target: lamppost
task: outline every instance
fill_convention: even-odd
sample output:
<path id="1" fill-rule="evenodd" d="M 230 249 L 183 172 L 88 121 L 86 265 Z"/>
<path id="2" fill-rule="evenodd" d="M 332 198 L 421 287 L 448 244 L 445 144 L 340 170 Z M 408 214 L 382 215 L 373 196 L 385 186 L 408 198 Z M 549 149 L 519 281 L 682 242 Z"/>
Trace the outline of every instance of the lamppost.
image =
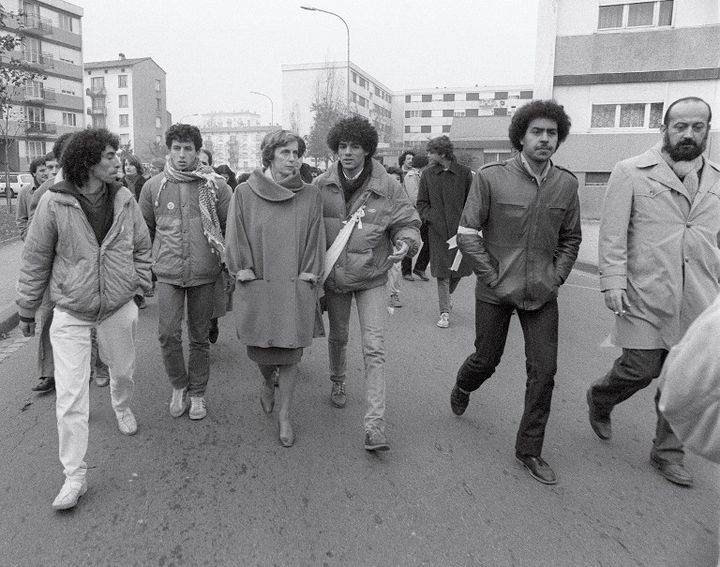
<path id="1" fill-rule="evenodd" d="M 321 12 L 332 15 L 338 18 L 342 21 L 346 28 L 347 36 L 347 98 L 346 103 L 349 110 L 350 105 L 350 34 L 348 25 L 346 21 L 339 15 L 333 12 L 309 6 L 299 6 L 304 10 Z"/>
<path id="2" fill-rule="evenodd" d="M 254 94 L 265 97 L 269 100 L 271 108 L 271 119 L 270 124 L 273 125 L 274 123 L 274 106 L 271 97 L 266 94 L 260 92 L 254 91 L 250 91 L 251 94 Z"/>

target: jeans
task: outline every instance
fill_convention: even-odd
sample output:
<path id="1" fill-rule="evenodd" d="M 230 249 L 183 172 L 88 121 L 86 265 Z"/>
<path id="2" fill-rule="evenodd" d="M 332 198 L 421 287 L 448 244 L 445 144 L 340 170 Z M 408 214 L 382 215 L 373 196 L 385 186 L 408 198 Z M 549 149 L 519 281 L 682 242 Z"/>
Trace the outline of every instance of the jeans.
<path id="1" fill-rule="evenodd" d="M 593 404 L 600 415 L 609 416 L 615 406 L 650 384 L 660 373 L 668 351 L 663 349 L 623 349 L 621 356 L 615 361 L 610 371 L 601 379 L 592 384 L 590 390 Z M 660 394 L 659 389 L 655 396 L 655 402 L 657 418 L 656 431 L 652 452 L 657 459 L 672 463 L 682 463 L 684 455 L 683 446 L 672 430 L 670 425 L 659 410 L 658 405 Z"/>
<path id="2" fill-rule="evenodd" d="M 213 313 L 215 294 L 215 282 L 191 287 L 183 287 L 165 283 L 157 282 L 159 314 L 159 338 L 164 365 L 170 381 L 174 389 L 186 389 L 189 396 L 200 397 L 204 395 L 209 377 L 209 354 L 210 346 L 209 339 L 210 319 Z M 187 302 L 187 324 L 189 339 L 189 362 L 186 370 L 182 341 L 182 323 Z"/>
<path id="3" fill-rule="evenodd" d="M 347 360 L 347 349 L 351 304 L 354 295 L 360 325 L 366 383 L 367 410 L 364 419 L 365 429 L 377 428 L 384 431 L 385 397 L 385 379 L 384 366 L 385 360 L 384 333 L 387 314 L 386 305 L 385 286 L 379 286 L 371 289 L 346 293 L 338 293 L 328 290 L 325 295 L 329 321 L 328 345 L 329 351 L 330 378 L 334 381 L 344 381 L 346 376 Z"/>
<path id="4" fill-rule="evenodd" d="M 475 351 L 464 361 L 457 374 L 457 386 L 467 392 L 475 391 L 493 374 L 501 359 L 506 342 L 512 311 L 517 311 L 524 337 L 527 375 L 524 409 L 516 440 L 516 455 L 541 456 L 546 426 L 550 413 L 554 378 L 557 368 L 558 306 L 555 298 L 536 310 L 522 310 L 510 305 L 497 305 L 476 300 L 475 326 L 476 330 Z"/>
<path id="5" fill-rule="evenodd" d="M 439 309 L 440 313 L 450 313 L 451 309 L 452 309 L 450 296 L 455 290 L 461 279 L 460 277 L 449 277 L 447 278 L 437 278 L 437 282 L 439 305 Z"/>
<path id="6" fill-rule="evenodd" d="M 64 467 L 64 474 L 68 479 L 81 480 L 85 477 L 86 467 L 84 460 L 88 445 L 89 387 L 91 348 L 91 328 L 96 328 L 100 352 L 109 365 L 111 402 L 116 415 L 127 409 L 134 390 L 135 348 L 135 339 L 138 316 L 138 307 L 131 300 L 102 322 L 90 322 L 79 319 L 55 308 L 50 333 L 55 361 L 56 412 L 59 442 L 59 458 Z"/>

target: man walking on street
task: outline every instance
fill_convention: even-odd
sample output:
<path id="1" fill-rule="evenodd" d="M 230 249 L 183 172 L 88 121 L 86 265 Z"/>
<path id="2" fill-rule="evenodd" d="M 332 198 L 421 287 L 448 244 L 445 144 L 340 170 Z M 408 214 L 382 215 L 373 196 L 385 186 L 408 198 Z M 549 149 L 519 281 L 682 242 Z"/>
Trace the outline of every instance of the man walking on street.
<path id="1" fill-rule="evenodd" d="M 120 140 L 105 129 L 87 129 L 75 133 L 63 154 L 64 181 L 54 185 L 39 203 L 29 230 L 23 252 L 23 263 L 18 283 L 20 326 L 24 336 L 32 336 L 36 330 L 34 316 L 48 287 L 55 314 L 50 331 L 55 363 L 56 403 L 60 458 L 67 479 L 52 505 L 57 510 L 72 508 L 87 489 L 85 455 L 88 443 L 89 389 L 91 346 L 91 330 L 96 328 L 100 349 L 109 366 L 111 399 L 120 432 L 128 436 L 137 433 L 137 423 L 129 405 L 134 390 L 135 338 L 138 310 L 132 299 L 138 286 L 150 289 L 150 239 L 143 218 L 132 194 L 115 182 L 120 163 L 116 153 Z"/>
<path id="2" fill-rule="evenodd" d="M 344 407 L 346 403 L 345 385 L 347 361 L 347 348 L 352 300 L 355 299 L 359 319 L 366 379 L 365 450 L 380 451 L 390 449 L 385 430 L 385 357 L 384 334 L 387 314 L 385 288 L 388 270 L 407 254 L 414 255 L 419 243 L 419 218 L 401 186 L 387 174 L 381 163 L 372 159 L 378 144 L 378 133 L 367 119 L 356 116 L 341 120 L 330 129 L 327 138 L 328 146 L 339 158 L 328 170 L 314 181 L 321 191 L 324 221 L 329 249 L 325 272 L 325 297 L 329 322 L 328 340 L 330 375 L 332 381 L 331 402 L 335 407 Z M 344 225 L 353 231 L 333 260 L 333 246 Z"/>
<path id="3" fill-rule="evenodd" d="M 428 163 L 427 157 L 422 154 L 417 154 L 412 157 L 411 167 L 405 175 L 402 182 L 407 194 L 412 204 L 417 208 L 417 199 L 421 175 Z M 416 256 L 415 268 L 417 277 L 423 281 L 429 281 L 425 274 L 425 270 L 429 262 L 429 250 L 427 242 L 427 226 L 425 222 L 421 224 L 420 232 L 422 243 L 420 251 Z M 403 278 L 409 281 L 413 281 L 413 257 L 407 256 L 401 261 L 401 269 Z"/>
<path id="4" fill-rule="evenodd" d="M 36 191 L 48 178 L 48 172 L 46 164 L 48 157 L 52 157 L 52 153 L 47 156 L 39 157 L 34 159 L 30 165 L 30 172 L 33 178 L 33 183 L 22 187 L 17 198 L 16 224 L 20 233 L 20 238 L 24 241 L 27 233 L 30 217 L 29 207 L 31 199 Z"/>
<path id="5" fill-rule="evenodd" d="M 552 101 L 534 101 L 518 109 L 512 119 L 509 131 L 511 143 L 520 153 L 506 161 L 486 165 L 476 175 L 458 229 L 458 247 L 471 260 L 477 276 L 475 330 L 475 350 L 460 367 L 450 398 L 451 410 L 461 416 L 468 406 L 470 394 L 492 376 L 502 357 L 512 313 L 516 311 L 524 334 L 527 375 L 524 410 L 516 439 L 515 456 L 527 469 L 532 477 L 544 484 L 555 484 L 557 480 L 554 472 L 541 456 L 546 426 L 549 417 L 557 363 L 558 323 L 558 290 L 568 276 L 577 256 L 581 240 L 581 230 L 577 180 L 571 172 L 553 164 L 550 158 L 569 134 L 570 120 L 561 106 Z"/>
<path id="6" fill-rule="evenodd" d="M 587 392 L 590 425 L 601 439 L 608 440 L 612 436 L 610 415 L 614 407 L 648 385 L 659 375 L 668 352 L 680 339 L 694 319 L 711 304 L 720 291 L 718 276 L 720 272 L 720 168 L 702 157 L 710 130 L 711 110 L 707 102 L 695 97 L 687 97 L 674 101 L 667 109 L 661 129 L 663 140 L 644 154 L 617 163 L 610 177 L 601 220 L 599 238 L 599 268 L 601 287 L 606 305 L 616 316 L 611 339 L 623 352 L 606 376 L 593 384 Z M 656 394 L 657 427 L 650 456 L 651 464 L 669 481 L 682 486 L 692 486 L 692 478 L 683 465 L 684 449 L 657 407 L 659 389 Z"/>
<path id="7" fill-rule="evenodd" d="M 451 295 L 455 290 L 461 278 L 472 273 L 470 264 L 466 259 L 455 271 L 451 268 L 457 251 L 448 247 L 447 240 L 455 236 L 473 178 L 471 170 L 457 162 L 453 152 L 454 148 L 448 136 L 440 136 L 429 141 L 427 145 L 427 155 L 430 163 L 421 176 L 417 202 L 417 208 L 422 221 L 428 225 L 428 239 L 431 269 L 431 275 L 437 278 L 440 317 L 436 324 L 440 328 L 449 328 L 449 317 L 451 309 Z"/>
<path id="8" fill-rule="evenodd" d="M 166 132 L 166 144 L 170 154 L 163 173 L 148 180 L 141 191 L 140 206 L 153 240 L 153 271 L 156 276 L 159 311 L 159 337 L 164 365 L 173 389 L 169 413 L 174 417 L 181 417 L 188 407 L 187 396 L 190 400 L 189 418 L 196 421 L 206 416 L 205 392 L 209 376 L 209 335 L 215 295 L 215 285 L 221 273 L 224 248 L 224 232 L 231 191 L 223 179 L 210 166 L 202 165 L 199 160 L 202 138 L 198 127 L 186 124 L 174 124 Z M 182 343 L 182 323 L 187 310 L 189 342 L 189 360 L 186 368 Z"/>

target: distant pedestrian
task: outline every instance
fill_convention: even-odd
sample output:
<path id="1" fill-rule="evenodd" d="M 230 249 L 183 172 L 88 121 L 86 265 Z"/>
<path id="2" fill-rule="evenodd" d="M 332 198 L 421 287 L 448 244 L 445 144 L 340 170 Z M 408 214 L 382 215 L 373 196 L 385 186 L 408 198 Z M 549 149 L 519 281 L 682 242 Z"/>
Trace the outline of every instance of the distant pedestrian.
<path id="1" fill-rule="evenodd" d="M 153 240 L 153 270 L 156 276 L 159 313 L 159 338 L 164 365 L 173 389 L 169 409 L 173 418 L 182 416 L 190 405 L 189 417 L 195 421 L 207 416 L 205 394 L 209 377 L 209 334 L 217 281 L 221 276 L 224 247 L 225 222 L 232 192 L 222 178 L 209 166 L 201 165 L 198 156 L 203 143 L 199 128 L 186 124 L 174 124 L 166 132 L 166 145 L 170 153 L 163 174 L 151 178 L 142 189 L 140 206 Z M 182 324 L 186 311 L 189 340 L 189 360 L 186 367 L 182 343 Z"/>
<path id="2" fill-rule="evenodd" d="M 422 244 L 420 249 L 415 258 L 415 266 L 413 270 L 413 257 L 407 256 L 401 261 L 401 271 L 404 279 L 410 281 L 414 281 L 414 276 L 423 281 L 430 281 L 425 272 L 429 263 L 430 257 L 428 238 L 428 226 L 426 222 L 422 222 L 420 229 L 420 233 Z M 429 163 L 426 155 L 418 153 L 412 157 L 412 168 L 408 170 L 403 179 L 403 185 L 413 205 L 417 208 L 417 199 L 419 191 L 419 184 L 422 173 Z"/>
<path id="3" fill-rule="evenodd" d="M 549 418 L 557 364 L 558 330 L 558 291 L 570 273 L 577 256 L 581 240 L 581 229 L 577 179 L 571 172 L 554 164 L 550 159 L 569 134 L 571 123 L 563 108 L 554 102 L 537 100 L 521 107 L 513 116 L 509 130 L 510 140 L 519 153 L 506 161 L 487 164 L 476 174 L 460 223 L 457 237 L 459 249 L 471 262 L 476 276 L 475 350 L 460 367 L 450 398 L 451 409 L 458 416 L 466 411 L 470 395 L 492 376 L 502 357 L 512 314 L 516 311 L 524 335 L 527 373 L 524 409 L 515 444 L 516 457 L 527 469 L 532 477 L 544 484 L 556 484 L 556 474 L 541 456 L 547 422 Z"/>
<path id="4" fill-rule="evenodd" d="M 142 188 L 146 181 L 144 174 L 144 169 L 139 159 L 133 155 L 128 155 L 123 161 L 123 170 L 124 174 L 123 179 L 123 185 L 129 188 L 139 202 L 139 199 Z"/>
<path id="5" fill-rule="evenodd" d="M 457 250 L 449 248 L 447 241 L 456 235 L 460 219 L 473 178 L 471 170 L 458 163 L 454 155 L 454 147 L 447 135 L 431 139 L 427 144 L 427 154 L 430 164 L 422 173 L 417 200 L 417 209 L 421 219 L 428 225 L 428 240 L 430 257 L 431 275 L 437 279 L 437 283 L 440 317 L 436 324 L 440 328 L 449 328 L 450 312 L 452 308 L 451 297 L 462 277 L 471 275 L 470 261 L 464 261 L 454 270 L 453 265 Z"/>
<path id="6" fill-rule="evenodd" d="M 232 199 L 228 216 L 227 249 L 228 269 L 237 281 L 237 336 L 246 345 L 249 358 L 257 364 L 264 379 L 260 399 L 263 410 L 268 414 L 273 411 L 275 399 L 275 376 L 277 372 L 280 399 L 278 416 L 280 443 L 286 447 L 294 445 L 295 435 L 290 418 L 292 399 L 303 349 L 311 345 L 317 308 L 319 286 L 324 267 L 325 243 L 321 197 L 318 188 L 304 183 L 299 175 L 298 138 L 288 131 L 280 130 L 266 134 L 261 146 L 263 169 L 254 170 L 248 181 L 239 186 Z"/>
<path id="7" fill-rule="evenodd" d="M 332 405 L 342 408 L 346 405 L 347 397 L 345 387 L 351 305 L 354 297 L 358 313 L 366 379 L 365 449 L 371 451 L 390 449 L 385 430 L 385 357 L 384 334 L 387 315 L 385 288 L 388 269 L 407 254 L 414 254 L 419 244 L 419 218 L 401 186 L 387 174 L 381 163 L 371 158 L 377 149 L 378 133 L 367 119 L 357 116 L 340 120 L 330 130 L 327 137 L 328 147 L 339 159 L 314 181 L 321 191 L 328 249 L 326 260 L 325 302 L 327 307 L 329 323 L 328 341 Z M 340 230 L 348 238 L 343 242 Z"/>
<path id="8" fill-rule="evenodd" d="M 612 341 L 623 351 L 605 377 L 593 383 L 587 392 L 590 425 L 601 439 L 610 439 L 612 434 L 610 416 L 614 407 L 649 385 L 659 375 L 668 352 L 679 340 L 696 317 L 711 304 L 720 291 L 720 249 L 720 167 L 702 158 L 710 130 L 711 108 L 703 99 L 687 96 L 669 104 L 661 128 L 663 141 L 642 154 L 619 162 L 611 173 L 602 213 L 599 237 L 599 267 L 601 288 L 606 305 L 615 315 Z M 657 410 L 657 428 L 650 455 L 650 463 L 669 481 L 682 486 L 691 486 L 693 481 L 683 462 L 683 446 L 662 414 Z M 655 395 L 656 407 L 660 394 L 659 389 Z"/>
<path id="9" fill-rule="evenodd" d="M 33 179 L 32 183 L 26 185 L 21 188 L 17 198 L 16 222 L 20 235 L 21 240 L 25 240 L 30 218 L 30 213 L 29 208 L 32 197 L 36 191 L 48 178 L 48 172 L 46 164 L 48 156 L 41 156 L 33 160 L 30 165 L 30 173 Z"/>
<path id="10" fill-rule="evenodd" d="M 213 166 L 213 155 L 211 151 L 203 147 L 198 154 L 198 158 L 201 165 L 208 166 Z"/>
<path id="11" fill-rule="evenodd" d="M 398 161 L 398 167 L 400 168 L 400 172 L 401 182 L 403 181 L 405 176 L 412 168 L 412 160 L 416 153 L 412 150 L 406 150 L 399 156 Z"/>
<path id="12" fill-rule="evenodd" d="M 234 191 L 237 186 L 237 182 L 236 178 L 235 173 L 227 164 L 223 164 L 214 168 L 217 174 L 221 175 L 230 188 Z"/>
<path id="13" fill-rule="evenodd" d="M 164 158 L 153 158 L 151 161 L 147 178 L 147 180 L 163 172 L 166 160 Z"/>
<path id="14" fill-rule="evenodd" d="M 100 349 L 110 368 L 111 399 L 120 432 L 132 436 L 137 430 L 136 420 L 129 406 L 134 388 L 135 348 L 134 344 L 138 310 L 132 299 L 138 285 L 150 288 L 150 238 L 137 203 L 129 191 L 114 182 L 121 163 L 116 154 L 120 139 L 103 129 L 87 129 L 75 133 L 62 154 L 64 181 L 53 186 L 39 203 L 29 230 L 23 254 L 23 263 L 18 284 L 20 327 L 26 337 L 35 333 L 34 315 L 48 287 L 54 308 L 54 316 L 50 332 L 55 361 L 56 403 L 60 458 L 67 479 L 52 505 L 57 510 L 72 508 L 87 489 L 85 455 L 88 443 L 89 391 L 91 348 L 91 330 L 96 329 Z"/>

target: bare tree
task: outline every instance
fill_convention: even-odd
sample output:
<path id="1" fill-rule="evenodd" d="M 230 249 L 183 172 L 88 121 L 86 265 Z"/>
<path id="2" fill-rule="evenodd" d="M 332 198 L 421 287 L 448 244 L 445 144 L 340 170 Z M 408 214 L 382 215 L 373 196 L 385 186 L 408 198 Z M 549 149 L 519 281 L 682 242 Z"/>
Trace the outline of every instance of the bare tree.
<path id="1" fill-rule="evenodd" d="M 326 167 L 332 156 L 326 142 L 328 132 L 332 126 L 349 113 L 349 106 L 343 101 L 345 85 L 335 69 L 326 64 L 325 71 L 319 74 L 315 84 L 315 96 L 310 108 L 314 115 L 314 119 L 307 143 L 307 154 L 315 160 L 315 166 L 319 160 L 323 161 Z"/>

